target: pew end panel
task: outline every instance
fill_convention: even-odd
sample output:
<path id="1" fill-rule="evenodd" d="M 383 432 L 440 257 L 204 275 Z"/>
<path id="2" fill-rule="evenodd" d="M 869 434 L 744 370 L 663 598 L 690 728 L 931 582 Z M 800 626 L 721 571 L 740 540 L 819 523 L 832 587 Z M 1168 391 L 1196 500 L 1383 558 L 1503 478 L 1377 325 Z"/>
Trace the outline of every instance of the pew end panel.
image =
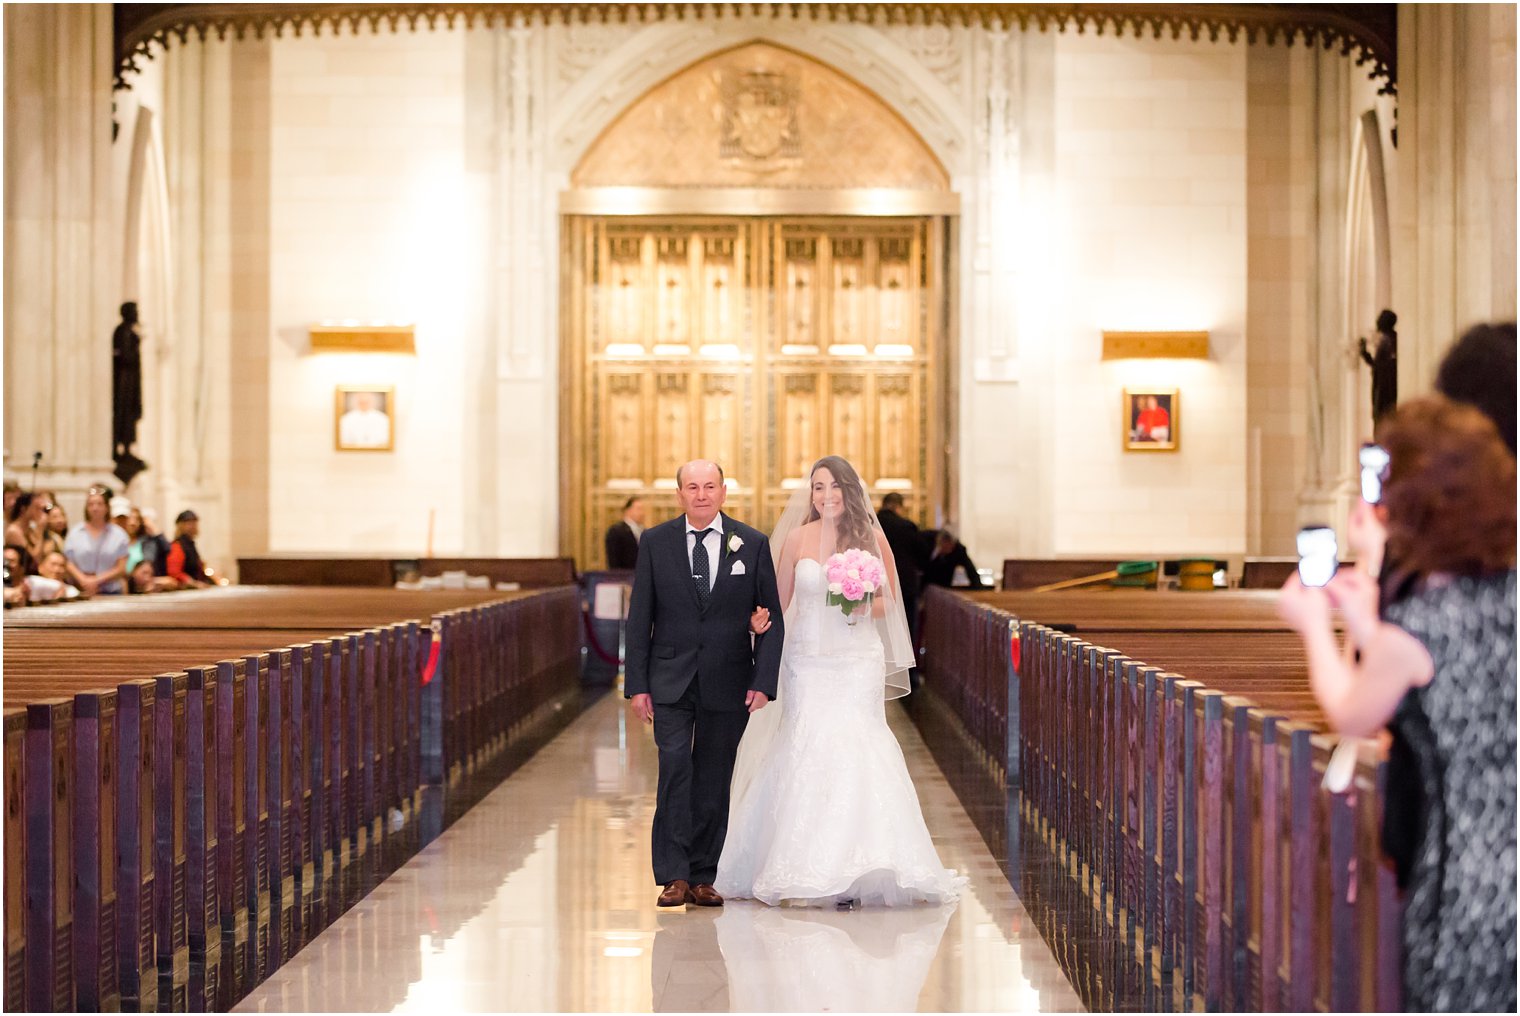
<path id="1" fill-rule="evenodd" d="M 65 697 L 31 702 L 27 707 L 27 728 L 25 744 L 25 794 L 27 962 L 28 1010 L 47 1012 L 72 1011 L 75 1007 L 73 919 L 74 890 L 72 845 L 73 775 L 73 701 Z"/>
<path id="2" fill-rule="evenodd" d="M 5 870 L 4 898 L 6 947 L 4 993 L 5 1011 L 24 1011 L 30 1001 L 27 995 L 25 889 L 26 867 L 26 838 L 24 820 L 25 771 L 24 765 L 27 724 L 27 709 L 7 707 L 4 711 L 4 776 L 6 797 L 4 862 Z"/>
<path id="3" fill-rule="evenodd" d="M 77 693 L 74 697 L 75 737 L 73 757 L 74 809 L 70 816 L 74 853 L 71 861 L 75 882 L 75 1003 L 81 1010 L 108 1011 L 119 1009 L 121 1001 L 118 974 L 116 868 L 118 862 L 117 767 L 117 693 L 115 689 Z"/>
<path id="4" fill-rule="evenodd" d="M 138 1011 L 152 1011 L 157 1005 L 158 989 L 155 919 L 155 708 L 156 682 L 152 679 L 137 679 L 120 684 L 117 696 L 117 724 L 118 862 L 116 869 L 120 990 L 123 1007 L 135 1006 Z"/>

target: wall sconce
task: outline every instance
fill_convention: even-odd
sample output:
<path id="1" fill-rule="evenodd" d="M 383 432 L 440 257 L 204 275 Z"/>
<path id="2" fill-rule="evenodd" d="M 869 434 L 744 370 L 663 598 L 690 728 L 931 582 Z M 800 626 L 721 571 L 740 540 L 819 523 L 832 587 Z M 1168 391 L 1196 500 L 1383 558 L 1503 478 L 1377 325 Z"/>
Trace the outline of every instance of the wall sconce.
<path id="1" fill-rule="evenodd" d="M 415 355 L 415 325 L 363 324 L 344 322 L 315 324 L 309 327 L 310 346 L 311 352 L 376 353 Z"/>
<path id="2" fill-rule="evenodd" d="M 1102 360 L 1137 359 L 1209 359 L 1209 333 L 1205 331 L 1103 331 Z"/>

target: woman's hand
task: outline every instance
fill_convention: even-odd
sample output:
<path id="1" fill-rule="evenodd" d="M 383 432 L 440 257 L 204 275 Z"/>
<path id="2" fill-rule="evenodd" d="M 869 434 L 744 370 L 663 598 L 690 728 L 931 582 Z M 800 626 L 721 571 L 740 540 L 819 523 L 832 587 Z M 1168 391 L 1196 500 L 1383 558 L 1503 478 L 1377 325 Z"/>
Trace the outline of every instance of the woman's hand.
<path id="1" fill-rule="evenodd" d="M 1366 645 L 1379 625 L 1379 587 L 1374 579 L 1358 569 L 1340 569 L 1325 588 L 1329 601 L 1342 612 L 1343 620 L 1354 644 L 1360 647 Z"/>
<path id="2" fill-rule="evenodd" d="M 1358 499 L 1350 512 L 1347 528 L 1347 545 L 1355 556 L 1357 565 L 1365 574 L 1376 577 L 1381 569 L 1387 538 L 1387 529 L 1379 515 L 1378 507 Z"/>
<path id="3" fill-rule="evenodd" d="M 1330 625 L 1330 600 L 1323 588 L 1304 586 L 1296 570 L 1281 589 L 1278 605 L 1278 614 L 1289 626 L 1301 634 L 1307 634 L 1316 629 L 1328 629 Z"/>
<path id="4" fill-rule="evenodd" d="M 764 634 L 771 626 L 770 614 L 767 608 L 758 606 L 750 617 L 750 631 L 757 635 Z"/>
<path id="5" fill-rule="evenodd" d="M 101 582 L 96 576 L 90 575 L 82 575 L 78 588 L 84 596 L 93 596 L 98 593 Z"/>

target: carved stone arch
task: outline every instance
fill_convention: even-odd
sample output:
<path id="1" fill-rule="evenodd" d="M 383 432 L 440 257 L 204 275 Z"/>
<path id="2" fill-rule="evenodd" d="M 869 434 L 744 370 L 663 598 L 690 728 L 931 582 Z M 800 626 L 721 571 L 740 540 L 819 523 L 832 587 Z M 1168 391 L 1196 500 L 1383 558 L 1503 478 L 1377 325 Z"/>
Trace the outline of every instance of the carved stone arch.
<path id="1" fill-rule="evenodd" d="M 905 49 L 883 34 L 857 25 L 835 25 L 779 19 L 769 22 L 748 19 L 697 23 L 663 22 L 649 26 L 602 59 L 556 103 L 551 127 L 553 171 L 567 179 L 609 127 L 641 98 L 676 74 L 712 57 L 750 43 L 768 43 L 801 55 L 843 75 L 868 91 L 905 122 L 930 150 L 952 181 L 971 172 L 970 124 L 956 97 Z"/>

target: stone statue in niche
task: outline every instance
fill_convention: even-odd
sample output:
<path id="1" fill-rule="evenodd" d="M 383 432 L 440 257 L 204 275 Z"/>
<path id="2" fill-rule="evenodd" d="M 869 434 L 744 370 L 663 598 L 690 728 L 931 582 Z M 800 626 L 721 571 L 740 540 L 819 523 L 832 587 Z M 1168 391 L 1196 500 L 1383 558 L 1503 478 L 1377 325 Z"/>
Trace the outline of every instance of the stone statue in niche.
<path id="1" fill-rule="evenodd" d="M 142 400 L 141 335 L 138 319 L 138 310 L 136 302 L 126 302 L 120 308 L 122 320 L 114 330 L 112 339 L 113 357 L 113 457 L 116 463 L 115 475 L 128 485 L 136 475 L 147 468 L 147 463 L 136 456 L 132 449 L 137 437 L 137 429 L 143 410 Z"/>
<path id="2" fill-rule="evenodd" d="M 1397 402 L 1397 335 L 1395 329 L 1397 318 L 1394 312 L 1385 308 L 1379 315 L 1376 322 L 1377 335 L 1373 349 L 1369 352 L 1369 344 L 1365 338 L 1359 340 L 1358 351 L 1360 356 L 1372 370 L 1371 385 L 1371 396 L 1374 425 L 1393 409 Z"/>
<path id="3" fill-rule="evenodd" d="M 802 156 L 798 114 L 799 86 L 795 75 L 757 68 L 747 72 L 724 72 L 721 85 L 722 99 L 720 157 L 735 162 L 740 168 L 762 173 L 778 170 L 793 164 Z"/>

